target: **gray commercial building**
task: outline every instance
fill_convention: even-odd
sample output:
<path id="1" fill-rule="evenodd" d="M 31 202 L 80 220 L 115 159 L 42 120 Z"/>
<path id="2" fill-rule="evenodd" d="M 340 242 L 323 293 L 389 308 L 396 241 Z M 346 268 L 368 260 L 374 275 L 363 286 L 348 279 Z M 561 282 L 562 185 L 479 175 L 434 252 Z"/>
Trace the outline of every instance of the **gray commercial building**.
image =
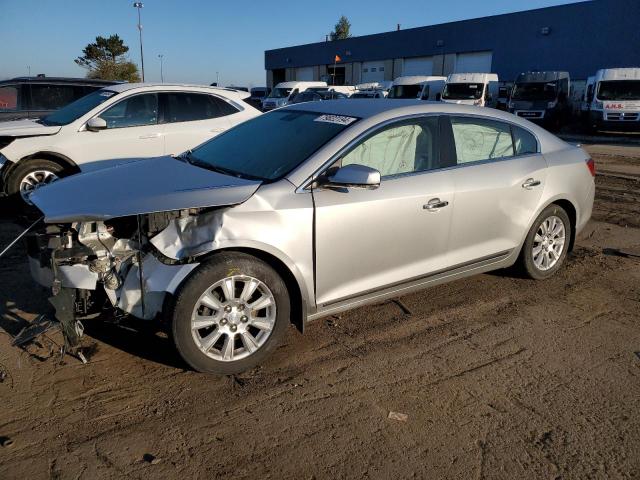
<path id="1" fill-rule="evenodd" d="M 593 0 L 578 3 L 383 33 L 269 50 L 265 52 L 265 64 L 268 86 L 291 80 L 330 80 L 334 74 L 336 84 L 352 84 L 390 80 L 402 75 L 446 75 L 453 72 L 497 72 L 501 81 L 513 81 L 519 72 L 531 70 L 557 70 L 568 71 L 573 79 L 583 80 L 600 68 L 615 67 L 640 67 L 640 0 Z M 334 55 L 339 55 L 341 59 L 334 72 Z"/>

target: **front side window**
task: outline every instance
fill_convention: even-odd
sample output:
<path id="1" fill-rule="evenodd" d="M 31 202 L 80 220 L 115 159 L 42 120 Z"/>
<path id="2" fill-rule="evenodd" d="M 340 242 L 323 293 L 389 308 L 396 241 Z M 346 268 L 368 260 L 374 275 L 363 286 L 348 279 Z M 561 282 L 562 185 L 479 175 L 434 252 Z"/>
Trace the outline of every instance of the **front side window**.
<path id="1" fill-rule="evenodd" d="M 36 110 L 56 110 L 67 105 L 75 100 L 74 87 L 71 85 L 57 85 L 35 84 L 29 85 L 31 93 L 31 109 Z"/>
<path id="2" fill-rule="evenodd" d="M 0 111 L 18 111 L 18 97 L 19 91 L 17 86 L 4 86 L 0 88 Z"/>
<path id="3" fill-rule="evenodd" d="M 487 119 L 460 117 L 451 117 L 451 123 L 457 156 L 457 163 L 461 164 L 515 156 L 510 126 L 501 122 Z"/>
<path id="4" fill-rule="evenodd" d="M 274 88 L 270 95 L 269 94 L 268 98 L 288 98 L 292 90 L 291 88 Z"/>
<path id="5" fill-rule="evenodd" d="M 300 165 L 316 151 L 341 132 L 356 122 L 358 118 L 292 110 L 276 111 L 253 118 L 232 128 L 194 149 L 184 158 L 189 162 L 208 169 L 242 177 L 259 179 L 268 181 L 281 178 Z"/>
<path id="6" fill-rule="evenodd" d="M 401 174 L 431 170 L 439 168 L 438 131 L 438 117 L 429 117 L 409 120 L 391 125 L 371 135 L 342 157 L 341 166 L 353 164 L 363 165 L 378 170 L 382 177 L 386 177 Z"/>
<path id="7" fill-rule="evenodd" d="M 66 125 L 76 120 L 107 100 L 119 93 L 109 90 L 98 90 L 71 103 L 40 120 L 42 124 L 59 126 Z"/>
<path id="8" fill-rule="evenodd" d="M 420 93 L 423 85 L 394 85 L 389 93 L 388 98 L 405 99 L 416 99 Z"/>
<path id="9" fill-rule="evenodd" d="M 443 99 L 454 100 L 476 100 L 481 99 L 484 91 L 484 84 L 480 83 L 446 83 L 442 96 Z"/>
<path id="10" fill-rule="evenodd" d="M 153 125 L 157 123 L 158 119 L 158 99 L 156 94 L 143 94 L 132 96 L 120 102 L 108 109 L 99 116 L 106 121 L 108 129 L 149 125 Z"/>

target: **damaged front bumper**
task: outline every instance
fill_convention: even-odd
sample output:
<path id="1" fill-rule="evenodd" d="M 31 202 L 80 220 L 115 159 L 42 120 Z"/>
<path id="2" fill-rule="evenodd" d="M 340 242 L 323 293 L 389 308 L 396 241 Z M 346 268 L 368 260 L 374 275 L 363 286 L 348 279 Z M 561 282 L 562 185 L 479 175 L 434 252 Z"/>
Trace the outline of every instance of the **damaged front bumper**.
<path id="1" fill-rule="evenodd" d="M 141 319 L 150 320 L 161 314 L 167 295 L 172 295 L 189 273 L 198 266 L 198 262 L 187 259 L 180 261 L 170 259 L 162 254 L 149 242 L 149 238 L 158 228 L 166 226 L 168 214 L 151 214 L 132 218 L 116 219 L 110 222 L 87 222 L 59 225 L 47 225 L 45 229 L 32 234 L 27 238 L 29 263 L 33 278 L 40 284 L 51 289 L 55 297 L 66 290 L 74 290 L 73 313 L 77 318 L 101 312 L 106 305 Z M 190 212 L 178 212 L 175 216 L 189 216 Z M 158 215 L 164 219 L 164 224 L 158 225 Z"/>

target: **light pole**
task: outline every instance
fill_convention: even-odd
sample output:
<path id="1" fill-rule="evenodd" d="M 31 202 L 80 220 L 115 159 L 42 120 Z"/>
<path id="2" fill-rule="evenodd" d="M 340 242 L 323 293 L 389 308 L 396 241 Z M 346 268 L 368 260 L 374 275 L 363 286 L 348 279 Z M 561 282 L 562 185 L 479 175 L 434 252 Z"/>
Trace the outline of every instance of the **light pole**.
<path id="1" fill-rule="evenodd" d="M 144 67 L 143 46 L 142 37 L 141 10 L 143 7 L 143 2 L 134 2 L 133 4 L 134 8 L 137 8 L 138 12 L 138 25 L 140 44 L 141 66 L 142 82 L 145 82 Z"/>
<path id="2" fill-rule="evenodd" d="M 164 83 L 163 72 L 163 59 L 164 55 L 163 54 L 159 54 L 158 56 L 160 60 L 161 74 L 161 83 Z"/>

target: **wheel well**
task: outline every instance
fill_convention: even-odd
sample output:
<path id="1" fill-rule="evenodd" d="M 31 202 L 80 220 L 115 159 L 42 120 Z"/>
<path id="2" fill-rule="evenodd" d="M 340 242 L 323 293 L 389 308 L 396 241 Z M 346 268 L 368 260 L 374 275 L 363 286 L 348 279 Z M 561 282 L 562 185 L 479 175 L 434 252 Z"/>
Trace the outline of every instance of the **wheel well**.
<path id="1" fill-rule="evenodd" d="M 39 152 L 28 156 L 21 159 L 21 161 L 27 161 L 33 159 L 40 159 L 49 160 L 59 164 L 71 173 L 79 173 L 80 169 L 72 160 L 65 156 L 57 153 L 51 152 Z"/>
<path id="2" fill-rule="evenodd" d="M 268 253 L 261 250 L 249 248 L 230 248 L 211 252 L 214 254 L 223 251 L 232 251 L 245 253 L 260 259 L 272 267 L 282 278 L 289 293 L 291 312 L 291 323 L 302 333 L 304 332 L 305 318 L 305 310 L 303 305 L 302 296 L 299 285 L 295 277 L 288 267 L 278 258 Z"/>
<path id="3" fill-rule="evenodd" d="M 63 155 L 52 152 L 38 152 L 36 153 L 22 158 L 18 161 L 10 164 L 9 168 L 3 169 L 2 176 L 3 189 L 6 191 L 7 180 L 18 165 L 22 165 L 30 160 L 37 159 L 42 159 L 52 161 L 60 165 L 70 174 L 80 173 L 80 168 L 70 159 Z"/>
<path id="4" fill-rule="evenodd" d="M 576 233 L 577 213 L 575 208 L 573 204 L 567 200 L 562 199 L 554 201 L 553 204 L 557 205 L 564 209 L 569 217 L 571 225 L 571 234 L 569 246 L 568 251 L 572 251 L 574 246 Z"/>

